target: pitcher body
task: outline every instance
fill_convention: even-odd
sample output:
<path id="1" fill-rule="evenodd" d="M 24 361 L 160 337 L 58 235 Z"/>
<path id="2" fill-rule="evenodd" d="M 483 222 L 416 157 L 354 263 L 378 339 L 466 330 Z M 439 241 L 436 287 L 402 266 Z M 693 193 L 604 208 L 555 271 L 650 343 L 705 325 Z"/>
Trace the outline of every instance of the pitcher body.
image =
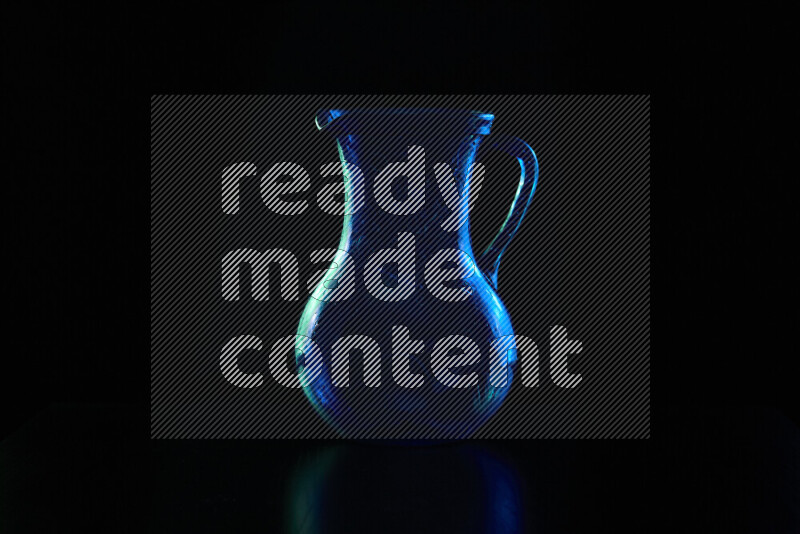
<path id="1" fill-rule="evenodd" d="M 329 269 L 324 273 L 308 301 L 298 326 L 297 363 L 306 396 L 321 416 L 344 437 L 364 437 L 433 439 L 469 437 L 497 411 L 512 385 L 517 353 L 509 347 L 514 334 L 508 313 L 496 290 L 497 263 L 523 215 L 532 195 L 538 169 L 531 150 L 534 175 L 525 180 L 525 162 L 515 205 L 498 237 L 481 257 L 474 256 L 469 231 L 470 190 L 483 186 L 484 170 L 475 157 L 491 127 L 492 115 L 466 111 L 434 110 L 370 110 L 347 112 L 333 110 L 318 114 L 317 125 L 335 135 L 343 175 L 343 232 Z M 317 351 L 322 358 L 309 365 L 309 351 Z"/>

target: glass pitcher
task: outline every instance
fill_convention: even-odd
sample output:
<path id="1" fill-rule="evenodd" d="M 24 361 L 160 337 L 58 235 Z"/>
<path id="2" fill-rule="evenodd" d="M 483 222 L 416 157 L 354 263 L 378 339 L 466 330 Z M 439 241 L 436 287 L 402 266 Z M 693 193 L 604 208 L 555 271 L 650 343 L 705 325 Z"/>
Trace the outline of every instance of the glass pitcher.
<path id="1" fill-rule="evenodd" d="M 474 111 L 433 109 L 375 109 L 371 110 L 328 110 L 317 113 L 317 128 L 335 136 L 341 165 L 323 167 L 322 174 L 343 173 L 343 232 L 331 264 L 311 294 L 300 320 L 295 345 L 296 363 L 304 393 L 319 414 L 343 436 L 354 438 L 426 439 L 457 439 L 470 436 L 499 409 L 511 386 L 516 362 L 510 317 L 496 290 L 500 258 L 515 234 L 532 199 L 538 176 L 538 162 L 531 147 L 517 138 L 488 138 L 491 148 L 502 150 L 519 161 L 521 172 L 518 189 L 506 221 L 487 249 L 477 257 L 473 253 L 469 229 L 470 189 L 479 187 L 485 171 L 475 157 L 488 135 L 495 116 Z"/>

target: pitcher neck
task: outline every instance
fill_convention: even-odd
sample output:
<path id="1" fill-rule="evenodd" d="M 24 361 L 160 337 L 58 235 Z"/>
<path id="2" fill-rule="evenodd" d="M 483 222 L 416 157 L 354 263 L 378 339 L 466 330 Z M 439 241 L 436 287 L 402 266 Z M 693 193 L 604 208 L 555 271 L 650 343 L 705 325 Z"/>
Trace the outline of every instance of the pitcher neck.
<path id="1" fill-rule="evenodd" d="M 345 220 L 345 233 L 349 241 L 367 239 L 374 244 L 387 241 L 402 233 L 411 233 L 427 247 L 455 248 L 471 254 L 471 244 L 469 232 L 469 215 L 471 199 L 483 183 L 483 167 L 475 163 L 475 156 L 481 136 L 468 136 L 446 143 L 432 144 L 430 149 L 411 143 L 396 143 L 389 147 L 366 147 L 353 136 L 336 139 L 345 176 L 344 185 L 345 204 L 350 208 Z"/>
<path id="2" fill-rule="evenodd" d="M 401 234 L 412 234 L 418 246 L 428 249 L 434 248 L 441 249 L 457 249 L 472 255 L 472 248 L 468 221 L 460 228 L 453 230 L 445 230 L 441 224 L 441 218 L 412 217 L 396 216 L 392 217 L 382 213 L 377 213 L 366 210 L 346 216 L 345 223 L 343 244 L 355 244 L 368 242 L 374 245 L 387 246 L 396 241 Z"/>

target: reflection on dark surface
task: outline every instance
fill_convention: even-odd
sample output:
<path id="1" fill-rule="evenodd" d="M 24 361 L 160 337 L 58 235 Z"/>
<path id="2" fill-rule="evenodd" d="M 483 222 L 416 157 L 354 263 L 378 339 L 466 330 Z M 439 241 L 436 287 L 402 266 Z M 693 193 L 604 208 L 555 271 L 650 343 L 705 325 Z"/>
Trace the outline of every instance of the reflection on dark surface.
<path id="1" fill-rule="evenodd" d="M 422 447 L 382 446 L 341 441 L 261 440 L 148 440 L 141 407 L 113 405 L 52 405 L 0 444 L 0 532 L 7 532 L 256 533 L 305 532 L 508 532 L 561 533 L 724 532 L 767 533 L 800 532 L 800 428 L 778 413 L 760 408 L 716 409 L 662 421 L 652 440 L 540 440 L 478 441 Z"/>
<path id="2" fill-rule="evenodd" d="M 481 444 L 465 444 L 424 447 L 409 447 L 350 444 L 332 445 L 322 450 L 300 465 L 293 475 L 287 503 L 286 526 L 289 533 L 402 532 L 515 533 L 523 530 L 520 491 L 516 471 Z"/>

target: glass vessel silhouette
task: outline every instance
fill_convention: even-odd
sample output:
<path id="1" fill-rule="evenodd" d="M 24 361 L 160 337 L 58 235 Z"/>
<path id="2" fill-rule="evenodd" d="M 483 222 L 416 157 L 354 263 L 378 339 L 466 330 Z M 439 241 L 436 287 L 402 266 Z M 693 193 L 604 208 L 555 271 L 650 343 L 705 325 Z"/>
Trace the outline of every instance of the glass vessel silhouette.
<path id="1" fill-rule="evenodd" d="M 515 137 L 493 138 L 489 135 L 494 115 L 472 111 L 432 109 L 381 109 L 377 110 L 326 110 L 316 116 L 317 127 L 335 136 L 342 166 L 335 165 L 344 176 L 343 231 L 333 261 L 310 296 L 297 329 L 296 362 L 305 394 L 320 415 L 343 436 L 357 438 L 422 439 L 457 439 L 470 436 L 497 411 L 511 387 L 517 351 L 508 349 L 508 338 L 514 334 L 507 310 L 496 292 L 498 269 L 502 254 L 515 234 L 533 196 L 538 176 L 538 163 L 531 147 Z M 481 185 L 484 171 L 475 156 L 486 138 L 490 148 L 502 150 L 519 161 L 521 173 L 516 195 L 507 218 L 496 237 L 478 258 L 473 253 L 469 230 L 470 189 Z"/>

